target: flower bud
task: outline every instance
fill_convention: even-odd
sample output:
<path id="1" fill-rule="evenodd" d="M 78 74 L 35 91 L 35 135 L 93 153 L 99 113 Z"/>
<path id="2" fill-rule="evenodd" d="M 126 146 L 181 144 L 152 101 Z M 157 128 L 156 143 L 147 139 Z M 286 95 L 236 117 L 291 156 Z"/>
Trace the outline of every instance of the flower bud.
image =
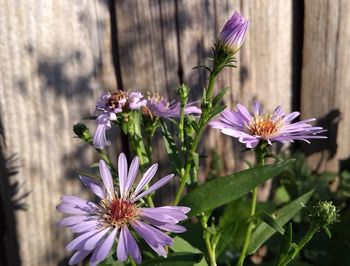
<path id="1" fill-rule="evenodd" d="M 92 143 L 92 137 L 89 131 L 89 130 L 85 124 L 81 123 L 76 123 L 78 124 L 73 125 L 73 130 L 77 137 L 86 142 L 90 144 Z"/>
<path id="2" fill-rule="evenodd" d="M 325 229 L 330 225 L 338 221 L 339 216 L 337 208 L 335 207 L 331 201 L 320 201 L 314 206 L 312 208 L 310 215 L 311 221 L 314 225 Z"/>
<path id="3" fill-rule="evenodd" d="M 233 54 L 237 52 L 243 44 L 246 33 L 248 26 L 248 22 L 239 12 L 235 11 L 234 13 L 229 19 L 224 26 L 221 32 L 220 33 L 217 41 L 218 45 L 222 46 L 224 49 Z"/>

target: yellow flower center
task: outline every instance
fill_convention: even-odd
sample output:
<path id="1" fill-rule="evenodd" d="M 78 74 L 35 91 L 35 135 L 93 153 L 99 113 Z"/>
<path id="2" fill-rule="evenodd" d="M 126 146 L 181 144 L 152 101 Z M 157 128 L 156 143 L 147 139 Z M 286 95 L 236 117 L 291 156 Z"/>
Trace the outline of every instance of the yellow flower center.
<path id="1" fill-rule="evenodd" d="M 252 121 L 251 120 L 247 126 L 247 127 L 251 134 L 265 138 L 271 137 L 277 134 L 279 130 L 281 124 L 281 120 L 275 121 L 269 116 L 264 117 L 260 116 L 256 116 Z"/>

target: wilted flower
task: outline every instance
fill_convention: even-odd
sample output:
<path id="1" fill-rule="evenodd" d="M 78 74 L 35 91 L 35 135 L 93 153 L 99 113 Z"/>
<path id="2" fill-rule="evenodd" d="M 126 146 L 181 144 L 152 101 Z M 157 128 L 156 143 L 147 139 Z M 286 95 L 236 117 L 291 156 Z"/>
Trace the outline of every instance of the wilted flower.
<path id="1" fill-rule="evenodd" d="M 235 11 L 234 13 L 229 19 L 224 26 L 222 30 L 219 35 L 218 40 L 219 44 L 226 48 L 232 53 L 234 53 L 239 50 L 243 43 L 248 26 L 248 22 L 239 12 Z"/>
<path id="2" fill-rule="evenodd" d="M 313 118 L 294 123 L 290 122 L 301 114 L 298 112 L 293 112 L 287 115 L 281 110 L 281 106 L 279 106 L 270 114 L 261 114 L 261 109 L 259 103 L 254 103 L 254 114 L 250 114 L 244 106 L 237 104 L 237 111 L 233 111 L 226 109 L 220 114 L 219 118 L 210 122 L 209 125 L 215 128 L 220 129 L 222 133 L 236 138 L 248 148 L 255 148 L 258 144 L 260 140 L 266 140 L 271 145 L 273 141 L 282 142 L 292 142 L 295 140 L 301 140 L 309 143 L 308 139 L 323 139 L 327 137 L 316 135 L 326 131 L 321 127 L 314 127 L 307 123 L 316 120 Z"/>
<path id="3" fill-rule="evenodd" d="M 117 118 L 116 114 L 120 113 L 124 110 L 136 110 L 146 105 L 146 100 L 143 95 L 139 92 L 131 92 L 131 93 L 119 90 L 111 94 L 112 93 L 107 92 L 102 94 L 97 102 L 95 107 L 96 111 L 102 113 L 96 118 L 97 125 L 97 129 L 94 135 L 93 140 L 93 145 L 97 148 L 102 149 L 106 146 L 109 146 L 110 144 L 106 137 L 106 130 L 111 127 L 111 121 L 115 121 Z"/>
<path id="4" fill-rule="evenodd" d="M 170 102 L 163 97 L 162 97 L 157 94 L 149 95 L 146 106 L 148 110 L 147 110 L 152 116 L 164 118 L 176 118 L 180 116 L 180 103 L 176 101 L 175 100 Z M 188 114 L 192 114 L 197 115 L 201 114 L 201 109 L 195 106 L 196 102 L 190 102 L 192 103 L 188 103 L 184 109 L 184 113 L 188 115 Z"/>
<path id="5" fill-rule="evenodd" d="M 129 229 L 130 226 L 158 254 L 166 257 L 167 253 L 164 247 L 173 245 L 173 239 L 161 231 L 180 233 L 186 231 L 184 227 L 176 224 L 187 218 L 186 214 L 190 209 L 186 207 L 170 206 L 147 208 L 140 207 L 138 201 L 168 183 L 175 176 L 171 174 L 162 178 L 147 189 L 142 191 L 154 176 L 157 170 L 157 164 L 152 165 L 145 173 L 133 192 L 131 192 L 140 164 L 138 157 L 133 158 L 128 172 L 127 160 L 123 152 L 119 157 L 118 163 L 119 191 L 115 190 L 111 173 L 105 162 L 101 160 L 99 164 L 100 173 L 103 181 L 103 186 L 87 176 L 80 176 L 83 183 L 100 199 L 99 204 L 73 196 L 62 196 L 62 203 L 56 207 L 61 212 L 73 215 L 62 219 L 58 224 L 64 227 L 69 227 L 73 233 L 78 235 L 66 247 L 68 251 L 76 251 L 69 261 L 70 265 L 77 264 L 91 253 L 90 265 L 96 265 L 107 257 L 116 239 L 118 239 L 117 252 L 118 261 L 126 261 L 130 255 L 136 263 L 140 264 L 142 259 L 139 248 Z"/>

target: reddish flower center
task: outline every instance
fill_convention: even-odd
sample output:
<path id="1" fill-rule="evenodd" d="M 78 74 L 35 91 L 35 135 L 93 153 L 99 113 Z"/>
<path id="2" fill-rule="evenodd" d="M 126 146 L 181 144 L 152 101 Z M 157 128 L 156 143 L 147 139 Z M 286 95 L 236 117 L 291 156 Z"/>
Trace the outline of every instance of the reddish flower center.
<path id="1" fill-rule="evenodd" d="M 263 138 L 267 138 L 276 135 L 280 127 L 280 125 L 279 121 L 275 121 L 270 118 L 272 117 L 263 117 L 257 116 L 259 117 L 256 117 L 249 123 L 247 127 L 251 134 L 259 136 Z"/>
<path id="2" fill-rule="evenodd" d="M 106 211 L 104 217 L 107 223 L 113 225 L 117 225 L 119 226 L 128 222 L 136 218 L 138 213 L 138 209 L 136 205 L 128 201 L 117 198 L 113 198 L 112 200 L 107 202 L 103 202 L 102 204 Z"/>

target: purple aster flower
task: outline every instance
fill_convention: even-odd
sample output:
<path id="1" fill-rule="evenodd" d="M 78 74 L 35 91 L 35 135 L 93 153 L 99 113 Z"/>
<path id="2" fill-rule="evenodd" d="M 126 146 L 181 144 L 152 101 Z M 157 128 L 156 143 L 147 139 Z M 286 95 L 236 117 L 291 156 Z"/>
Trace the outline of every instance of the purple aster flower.
<path id="1" fill-rule="evenodd" d="M 149 112 L 152 116 L 164 118 L 176 118 L 180 116 L 180 103 L 176 101 L 175 100 L 170 102 L 163 97 L 160 96 L 156 94 L 152 94 L 154 95 L 149 96 L 147 101 L 147 105 L 146 106 Z M 201 109 L 195 106 L 196 102 L 192 102 L 187 104 L 184 110 L 184 113 L 188 115 L 189 114 L 197 115 L 201 114 Z"/>
<path id="2" fill-rule="evenodd" d="M 255 148 L 258 144 L 260 140 L 266 140 L 271 145 L 274 141 L 283 143 L 284 142 L 292 142 L 295 140 L 301 140 L 309 143 L 308 139 L 323 139 L 328 137 L 316 135 L 326 131 L 321 127 L 315 127 L 310 125 L 309 122 L 317 120 L 315 118 L 299 121 L 301 122 L 292 123 L 293 120 L 301 114 L 298 112 L 293 112 L 286 115 L 279 106 L 270 114 L 262 114 L 259 103 L 254 103 L 254 113 L 252 114 L 243 106 L 237 103 L 237 111 L 225 109 L 216 120 L 211 121 L 209 125 L 214 128 L 220 129 L 222 133 L 236 138 L 248 148 Z"/>
<path id="3" fill-rule="evenodd" d="M 131 93 L 119 90 L 111 94 L 112 93 L 107 92 L 102 94 L 96 104 L 95 109 L 101 114 L 96 118 L 97 125 L 97 129 L 94 135 L 93 140 L 93 145 L 97 148 L 102 149 L 106 146 L 109 146 L 110 144 L 106 137 L 106 130 L 111 127 L 111 121 L 115 121 L 117 118 L 116 114 L 120 113 L 124 110 L 137 110 L 145 106 L 147 102 L 143 95 L 139 92 L 131 92 Z"/>
<path id="4" fill-rule="evenodd" d="M 136 263 L 140 264 L 142 259 L 140 251 L 136 241 L 130 231 L 131 228 L 159 255 L 166 257 L 167 253 L 164 247 L 173 245 L 173 240 L 162 231 L 180 233 L 186 231 L 184 227 L 177 224 L 187 218 L 186 214 L 191 208 L 176 206 L 167 206 L 151 208 L 141 207 L 139 201 L 143 198 L 166 184 L 173 178 L 173 174 L 167 175 L 143 191 L 145 187 L 155 175 L 158 165 L 154 164 L 147 170 L 133 191 L 132 187 L 137 175 L 140 163 L 138 157 L 133 158 L 128 172 L 126 156 L 121 152 L 118 162 L 119 189 L 115 190 L 111 173 L 105 162 L 101 160 L 98 165 L 103 182 L 103 186 L 91 178 L 84 176 L 79 176 L 83 183 L 100 199 L 99 204 L 74 196 L 61 196 L 62 203 L 56 207 L 61 212 L 71 215 L 62 219 L 57 225 L 69 228 L 76 236 L 66 247 L 68 251 L 75 251 L 69 261 L 70 265 L 77 264 L 91 253 L 90 265 L 96 265 L 107 257 L 115 241 L 118 240 L 116 252 L 119 261 L 126 261 L 130 255 Z"/>
<path id="5" fill-rule="evenodd" d="M 248 26 L 248 22 L 239 12 L 235 11 L 234 13 L 229 19 L 224 26 L 222 30 L 219 35 L 218 39 L 219 43 L 228 48 L 233 53 L 234 53 L 239 50 L 243 43 L 246 33 Z"/>

